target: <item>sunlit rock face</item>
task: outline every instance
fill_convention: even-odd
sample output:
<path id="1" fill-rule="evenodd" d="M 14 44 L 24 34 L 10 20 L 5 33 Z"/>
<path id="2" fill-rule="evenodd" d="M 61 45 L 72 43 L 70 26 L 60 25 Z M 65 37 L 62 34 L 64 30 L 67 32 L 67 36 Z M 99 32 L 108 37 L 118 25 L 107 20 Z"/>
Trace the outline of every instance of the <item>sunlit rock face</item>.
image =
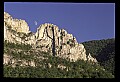
<path id="1" fill-rule="evenodd" d="M 13 17 L 7 13 L 5 11 L 4 13 L 4 40 L 6 40 L 13 43 L 17 43 L 21 44 L 19 43 L 31 44 L 35 44 L 35 35 L 29 31 L 29 27 L 27 23 L 26 24 L 25 20 L 17 19 L 13 19 Z"/>
<path id="2" fill-rule="evenodd" d="M 79 44 L 76 39 L 73 35 L 68 33 L 65 29 L 59 29 L 59 27 L 53 24 L 49 23 L 42 24 L 37 28 L 37 32 L 35 33 L 31 33 L 33 32 L 29 31 L 29 27 L 25 20 L 13 19 L 8 13 L 4 12 L 4 40 L 6 40 L 13 43 L 17 43 L 22 44 L 20 43 L 28 44 L 32 45 L 36 50 L 44 51 L 45 52 L 49 52 L 50 55 L 53 55 L 64 59 L 71 60 L 69 61 L 74 62 L 78 60 L 82 60 L 87 61 L 85 60 L 90 60 L 94 62 L 97 62 L 97 60 L 96 60 L 90 55 L 87 56 L 86 53 L 86 51 L 83 44 Z"/>
<path id="3" fill-rule="evenodd" d="M 37 41 L 36 45 L 37 49 L 39 47 L 41 47 L 41 50 L 45 51 L 48 52 L 46 51 L 51 51 L 52 54 L 53 41 L 54 43 L 55 41 L 55 53 L 56 51 L 55 56 L 56 56 L 66 59 L 71 60 L 69 61 L 74 61 L 74 62 L 80 59 L 83 60 L 87 60 L 86 55 L 86 51 L 83 45 L 84 44 L 79 44 L 76 39 L 72 34 L 68 34 L 66 30 L 62 29 L 59 29 L 58 26 L 54 25 L 55 24 L 46 23 L 41 25 L 40 25 L 35 35 L 36 35 L 36 41 Z M 53 40 L 54 37 L 54 42 Z M 52 29 L 53 27 L 53 31 Z"/>
<path id="4" fill-rule="evenodd" d="M 87 57 L 88 61 L 97 62 L 96 58 L 93 58 L 89 52 L 89 55 Z"/>
<path id="5" fill-rule="evenodd" d="M 9 13 L 4 12 L 4 20 L 5 24 L 4 22 L 5 26 L 9 26 L 10 27 L 14 30 L 18 32 L 30 33 L 29 32 L 29 27 L 27 23 L 26 24 L 25 20 L 18 19 L 14 19 L 10 16 L 12 15 L 7 14 Z"/>

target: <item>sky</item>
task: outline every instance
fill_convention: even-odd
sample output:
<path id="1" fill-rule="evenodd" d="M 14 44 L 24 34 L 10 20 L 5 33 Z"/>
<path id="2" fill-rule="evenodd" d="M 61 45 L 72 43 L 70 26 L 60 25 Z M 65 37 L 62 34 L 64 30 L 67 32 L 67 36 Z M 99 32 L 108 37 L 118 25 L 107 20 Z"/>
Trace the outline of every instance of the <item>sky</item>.
<path id="1" fill-rule="evenodd" d="M 4 12 L 6 12 L 10 14 L 13 18 L 21 19 L 25 20 L 28 24 L 30 28 L 30 32 L 31 31 L 35 33 L 40 25 L 46 23 L 51 23 L 56 25 L 60 28 L 58 29 L 64 29 L 69 33 L 74 35 L 79 43 L 92 40 L 98 40 L 102 39 L 115 38 L 115 4 L 113 3 L 66 3 L 48 2 L 4 2 Z"/>

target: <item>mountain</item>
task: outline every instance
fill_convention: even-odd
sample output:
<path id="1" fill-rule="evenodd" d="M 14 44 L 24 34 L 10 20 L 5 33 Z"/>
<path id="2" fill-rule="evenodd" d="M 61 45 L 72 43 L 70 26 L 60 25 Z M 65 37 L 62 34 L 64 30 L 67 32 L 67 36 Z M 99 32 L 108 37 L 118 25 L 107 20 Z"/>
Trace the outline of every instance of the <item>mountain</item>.
<path id="1" fill-rule="evenodd" d="M 98 40 L 94 40 L 81 43 L 85 46 L 85 48 L 87 53 L 91 53 L 93 57 L 95 57 L 98 61 L 100 64 L 100 65 L 104 66 L 104 68 L 113 74 L 114 74 L 115 66 L 115 38 L 110 38 L 112 39 L 106 39 Z"/>
<path id="2" fill-rule="evenodd" d="M 107 71 L 104 67 L 97 63 L 94 63 L 89 61 L 79 60 L 75 62 L 71 62 L 59 57 L 51 56 L 49 52 L 45 52 L 38 50 L 34 49 L 33 50 L 31 45 L 18 44 L 10 43 L 9 43 L 5 41 L 4 44 L 4 73 L 3 71 L 4 77 L 17 78 L 114 78 L 114 76 L 111 72 Z"/>
<path id="3" fill-rule="evenodd" d="M 87 50 L 86 54 L 86 49 L 82 43 L 78 43 L 75 37 L 71 34 L 67 33 L 67 31 L 63 29 L 59 29 L 59 27 L 53 24 L 49 23 L 42 24 L 37 28 L 37 32 L 36 33 L 32 33 L 29 29 L 29 27 L 25 20 L 18 19 L 14 19 L 12 16 L 5 12 L 4 13 L 4 62 L 3 60 L 4 68 L 4 77 L 26 77 L 28 78 L 33 77 L 40 78 L 38 77 L 47 78 L 58 78 L 75 78 L 73 77 L 82 78 L 114 78 L 114 75 L 105 69 L 101 66 L 100 65 L 98 61 L 95 57 L 93 57 L 92 53 Z"/>
<path id="4" fill-rule="evenodd" d="M 83 44 L 79 44 L 76 39 L 72 34 L 67 33 L 67 31 L 63 29 L 59 29 L 58 26 L 54 25 L 55 24 L 46 23 L 41 25 L 37 28 L 37 32 L 35 33 L 31 33 L 33 32 L 29 31 L 29 27 L 25 21 L 20 19 L 13 19 L 8 13 L 4 12 L 4 42 L 5 40 L 12 43 L 25 44 L 30 44 L 34 49 L 39 50 L 46 52 L 48 52 L 54 56 L 58 56 L 58 57 L 66 59 L 74 62 L 78 60 L 87 60 L 95 62 L 97 62 L 97 60 L 91 56 L 91 55 L 87 57 L 86 55 L 86 51 Z M 23 23 L 20 21 L 24 21 Z"/>

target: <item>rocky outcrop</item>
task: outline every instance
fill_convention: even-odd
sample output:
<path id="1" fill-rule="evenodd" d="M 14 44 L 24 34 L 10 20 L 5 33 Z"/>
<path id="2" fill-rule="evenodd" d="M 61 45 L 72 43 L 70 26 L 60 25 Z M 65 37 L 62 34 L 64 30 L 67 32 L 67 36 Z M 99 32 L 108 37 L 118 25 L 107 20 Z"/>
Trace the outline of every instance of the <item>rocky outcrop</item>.
<path id="1" fill-rule="evenodd" d="M 28 44 L 33 45 L 31 44 L 35 45 L 36 41 L 35 39 L 35 35 L 32 33 L 31 32 L 26 34 L 21 32 L 17 32 L 11 29 L 6 26 L 4 26 L 5 30 L 4 28 L 4 40 L 6 40 L 12 43 L 16 43 L 21 44 L 21 43 Z"/>
<path id="2" fill-rule="evenodd" d="M 25 20 L 18 19 L 14 19 L 10 16 L 12 15 L 7 14 L 9 13 L 4 12 L 4 25 L 7 25 L 8 27 L 12 27 L 10 28 L 18 32 L 30 33 L 29 32 L 29 27 L 27 23 L 26 24 Z"/>
<path id="3" fill-rule="evenodd" d="M 49 63 L 48 62 L 48 67 L 51 68 L 53 66 Z"/>
<path id="4" fill-rule="evenodd" d="M 17 63 L 18 64 L 21 66 L 30 66 L 35 67 L 36 65 L 34 61 L 28 61 L 24 60 L 16 59 L 11 56 L 7 54 L 4 54 L 4 59 L 3 64 L 7 65 L 11 65 L 12 67 L 16 67 Z"/>
<path id="5" fill-rule="evenodd" d="M 9 13 L 4 12 L 4 40 L 6 40 L 13 43 L 17 43 L 22 44 L 20 43 L 31 44 L 29 45 L 34 44 L 35 44 L 36 40 L 35 42 L 35 34 L 29 31 L 29 27 L 27 23 L 26 24 L 25 20 L 14 19 L 10 16 L 12 15 L 7 14 Z"/>
<path id="6" fill-rule="evenodd" d="M 89 55 L 87 57 L 88 61 L 97 62 L 96 58 L 93 58 L 90 54 L 89 52 Z"/>
<path id="7" fill-rule="evenodd" d="M 4 55 L 3 65 L 4 64 L 6 65 L 9 64 L 11 57 L 9 55 L 5 54 Z"/>
<path id="8" fill-rule="evenodd" d="M 66 59 L 72 61 L 70 62 L 74 62 L 78 60 L 90 60 L 94 62 L 98 61 L 96 60 L 90 55 L 87 56 L 86 53 L 86 51 L 83 44 L 79 44 L 76 39 L 72 34 L 67 33 L 67 31 L 63 29 L 59 29 L 59 27 L 53 24 L 47 23 L 43 24 L 39 26 L 36 33 L 35 34 L 29 31 L 29 27 L 25 21 L 23 20 L 13 19 L 9 14 L 4 12 L 4 40 L 6 40 L 10 42 L 17 43 L 21 44 L 19 43 L 29 44 L 33 46 L 36 50 L 40 50 L 45 52 L 49 52 L 51 55 Z"/>
<path id="9" fill-rule="evenodd" d="M 65 66 L 60 64 L 56 67 L 59 68 L 62 70 L 68 68 Z"/>
<path id="10" fill-rule="evenodd" d="M 54 25 L 55 24 L 46 23 L 41 25 L 40 25 L 38 29 L 37 30 L 36 35 L 36 39 L 37 43 L 36 44 L 36 48 L 40 48 L 42 50 L 48 52 L 46 51 L 51 51 L 51 53 L 53 53 L 53 49 L 52 51 L 53 48 L 55 52 L 55 56 L 57 56 L 62 58 L 67 59 L 71 61 L 77 61 L 78 59 L 87 60 L 86 55 L 86 51 L 83 45 L 84 44 L 78 44 L 77 40 L 76 39 L 72 34 L 68 34 L 66 30 L 62 29 L 59 29 L 58 26 Z M 55 30 L 52 30 L 53 29 Z"/>

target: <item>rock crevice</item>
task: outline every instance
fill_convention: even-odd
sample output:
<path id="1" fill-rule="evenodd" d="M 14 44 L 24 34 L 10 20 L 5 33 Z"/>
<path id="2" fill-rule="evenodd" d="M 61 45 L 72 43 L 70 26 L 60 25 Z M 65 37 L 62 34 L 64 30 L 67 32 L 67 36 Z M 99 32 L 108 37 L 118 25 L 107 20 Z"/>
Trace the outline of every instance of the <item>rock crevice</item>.
<path id="1" fill-rule="evenodd" d="M 53 24 L 47 23 L 43 24 L 39 26 L 36 33 L 33 33 L 29 31 L 29 27 L 27 23 L 24 20 L 14 19 L 8 13 L 4 12 L 4 40 L 8 40 L 10 42 L 16 43 L 16 42 L 20 44 L 21 43 L 29 44 L 33 46 L 36 50 L 40 50 L 46 52 L 50 51 L 48 52 L 54 55 L 52 56 L 55 56 L 69 60 L 72 62 L 74 62 L 78 60 L 85 60 L 96 62 L 98 62 L 89 54 L 87 57 L 86 52 L 86 51 L 83 44 L 78 43 L 75 37 L 71 34 L 67 33 L 67 31 L 63 29 L 59 29 L 59 27 Z"/>

